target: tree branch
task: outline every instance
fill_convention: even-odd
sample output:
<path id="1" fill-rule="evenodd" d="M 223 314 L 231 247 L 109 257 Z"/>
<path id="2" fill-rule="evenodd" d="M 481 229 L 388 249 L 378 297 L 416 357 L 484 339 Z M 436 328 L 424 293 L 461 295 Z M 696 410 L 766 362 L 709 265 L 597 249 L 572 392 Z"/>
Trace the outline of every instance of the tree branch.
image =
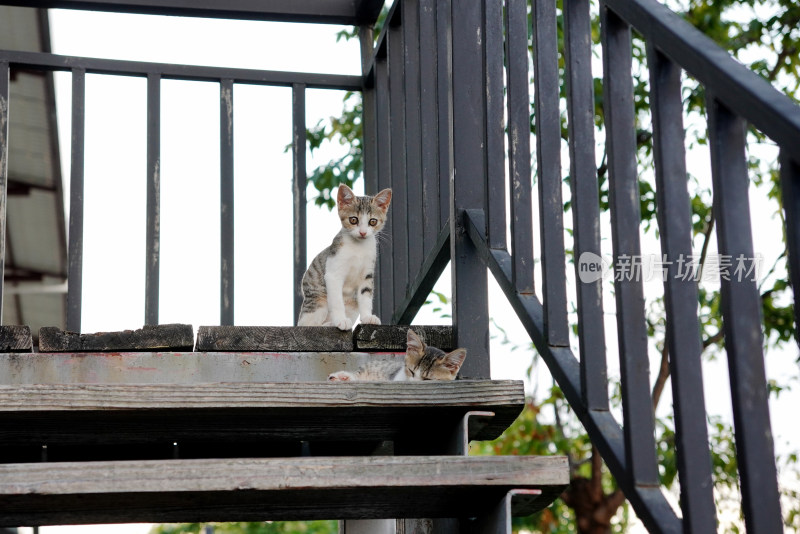
<path id="1" fill-rule="evenodd" d="M 555 423 L 556 427 L 563 438 L 567 439 L 564 429 L 562 421 L 561 421 L 557 399 L 554 399 L 553 405 L 554 411 L 554 415 Z M 569 470 L 571 478 L 577 469 L 580 464 L 576 464 L 575 459 L 570 451 L 565 451 L 568 461 Z"/>
<path id="2" fill-rule="evenodd" d="M 703 349 L 704 349 L 713 344 L 715 344 L 723 339 L 724 335 L 722 328 L 717 333 L 710 337 L 703 340 L 702 345 Z"/>
<path id="3" fill-rule="evenodd" d="M 775 64 L 768 74 L 767 79 L 771 82 L 775 81 L 787 57 L 791 54 L 795 53 L 797 51 L 792 48 L 783 47 L 780 53 L 779 53 Z"/>
<path id="4" fill-rule="evenodd" d="M 592 457 L 592 462 L 591 467 L 592 471 L 591 476 L 591 486 L 592 498 L 595 502 L 599 502 L 603 499 L 602 476 L 602 470 L 603 460 L 597 448 L 593 445 L 591 453 Z"/>
<path id="5" fill-rule="evenodd" d="M 663 347 L 661 351 L 661 363 L 658 375 L 652 391 L 652 397 L 653 409 L 654 413 L 657 408 L 667 380 L 670 375 L 668 342 L 667 338 L 665 338 Z"/>
<path id="6" fill-rule="evenodd" d="M 715 218 L 714 213 L 712 209 L 708 223 L 704 233 L 704 240 L 703 245 L 701 250 L 701 254 L 699 262 L 699 268 L 702 269 L 705 263 L 707 256 L 710 240 L 711 234 L 713 230 L 715 222 Z"/>
<path id="7" fill-rule="evenodd" d="M 652 400 L 654 413 L 657 408 L 667 380 L 670 376 L 669 357 L 669 349 L 668 338 L 665 337 L 663 347 L 661 351 L 661 362 L 657 378 L 652 390 Z M 710 240 L 714 225 L 715 220 L 713 210 L 711 214 L 704 232 L 704 240 L 698 265 L 698 269 L 703 269 L 707 257 Z M 707 347 L 706 341 L 710 343 L 715 343 L 714 336 L 708 340 L 704 341 L 703 348 Z M 717 334 L 721 336 L 721 332 Z"/>

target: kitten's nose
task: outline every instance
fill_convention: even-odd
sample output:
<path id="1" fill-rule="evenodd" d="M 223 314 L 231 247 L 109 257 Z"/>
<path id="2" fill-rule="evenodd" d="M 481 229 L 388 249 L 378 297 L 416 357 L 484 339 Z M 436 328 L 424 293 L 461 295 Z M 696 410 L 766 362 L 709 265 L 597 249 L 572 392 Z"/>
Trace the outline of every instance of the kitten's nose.
<path id="1" fill-rule="evenodd" d="M 359 233 L 361 237 L 365 237 L 366 235 L 366 231 L 361 231 L 360 229 Z"/>

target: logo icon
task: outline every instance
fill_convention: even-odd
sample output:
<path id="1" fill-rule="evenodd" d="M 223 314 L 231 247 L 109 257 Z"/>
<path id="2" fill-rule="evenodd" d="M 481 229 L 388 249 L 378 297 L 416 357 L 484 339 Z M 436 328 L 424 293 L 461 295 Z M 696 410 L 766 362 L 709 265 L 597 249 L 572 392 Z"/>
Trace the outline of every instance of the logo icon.
<path id="1" fill-rule="evenodd" d="M 600 280 L 609 274 L 611 264 L 600 256 L 591 252 L 584 252 L 579 256 L 578 267 L 578 275 L 581 282 L 586 283 L 591 283 Z"/>

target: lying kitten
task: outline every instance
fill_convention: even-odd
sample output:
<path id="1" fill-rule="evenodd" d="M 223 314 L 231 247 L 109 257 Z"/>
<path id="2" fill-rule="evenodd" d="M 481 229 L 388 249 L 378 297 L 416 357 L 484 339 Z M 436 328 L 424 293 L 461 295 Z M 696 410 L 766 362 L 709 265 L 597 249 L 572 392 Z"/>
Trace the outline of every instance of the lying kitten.
<path id="1" fill-rule="evenodd" d="M 303 276 L 302 285 L 303 301 L 297 326 L 335 326 L 341 330 L 351 330 L 359 314 L 362 324 L 380 324 L 379 318 L 372 314 L 373 280 L 377 251 L 376 235 L 384 226 L 392 194 L 391 189 L 384 189 L 374 196 L 357 196 L 347 185 L 340 185 L 337 196 L 337 205 L 342 227 L 330 246 L 316 256 Z"/>
<path id="2" fill-rule="evenodd" d="M 407 349 L 404 363 L 399 362 L 371 361 L 354 373 L 343 371 L 339 371 L 329 375 L 328 381 L 382 381 L 454 380 L 466 356 L 466 349 L 461 348 L 449 353 L 443 351 L 437 348 L 427 346 L 414 331 L 409 328 L 407 335 Z"/>

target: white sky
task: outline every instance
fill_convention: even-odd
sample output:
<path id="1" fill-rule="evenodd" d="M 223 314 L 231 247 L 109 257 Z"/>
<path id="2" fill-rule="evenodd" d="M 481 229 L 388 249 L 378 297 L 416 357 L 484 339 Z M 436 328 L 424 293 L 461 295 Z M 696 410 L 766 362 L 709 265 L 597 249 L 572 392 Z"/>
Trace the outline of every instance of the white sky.
<path id="1" fill-rule="evenodd" d="M 87 80 L 83 332 L 137 328 L 143 324 L 144 304 L 146 88 L 145 79 L 88 75 Z M 205 325 L 219 324 L 219 89 L 217 84 L 166 81 L 162 82 L 162 161 L 160 321 Z M 164 62 L 280 70 L 358 74 L 360 70 L 358 42 L 335 42 L 336 27 L 156 17 L 50 10 L 54 52 L 60 54 Z M 283 151 L 291 139 L 291 89 L 236 85 L 234 89 L 236 250 L 235 322 L 241 325 L 290 325 L 292 321 L 292 242 L 291 153 Z M 783 452 L 800 448 L 793 411 L 800 401 L 797 385 L 771 406 L 777 448 Z M 492 339 L 492 378 L 523 379 L 531 360 L 531 351 L 513 350 Z M 726 365 L 722 356 L 705 368 L 708 410 L 731 418 Z M 339 226 L 335 214 L 309 206 L 308 260 L 329 243 Z M 493 317 L 506 329 L 512 342 L 527 347 L 531 341 L 493 282 L 489 301 Z M 63 167 L 68 180 L 70 145 L 70 75 L 57 74 L 57 86 Z M 312 90 L 307 93 L 307 125 L 340 113 L 343 92 Z M 767 207 L 755 191 L 753 215 L 758 247 L 773 250 L 780 235 L 779 221 L 759 215 Z M 136 534 L 148 531 L 149 525 L 93 527 L 44 527 L 43 534 L 104 533 Z M 782 381 L 797 373 L 796 350 L 767 358 L 769 375 Z M 616 333 L 612 315 L 608 317 L 606 338 L 610 373 L 617 376 Z M 690 172 L 707 176 L 707 156 L 701 154 L 690 158 Z M 307 163 L 309 171 L 335 154 L 337 147 L 327 147 Z M 425 309 L 415 321 L 419 324 L 433 324 L 447 321 Z M 551 383 L 545 367 L 538 369 L 533 383 L 546 388 Z M 448 294 L 449 272 L 445 272 L 437 288 Z M 604 296 L 607 314 L 613 313 L 613 296 Z M 672 403 L 669 385 L 661 404 L 665 409 Z M 611 252 L 610 236 L 604 232 L 604 252 Z M 566 271 L 570 282 L 574 279 L 571 267 Z M 533 233 L 538 243 L 538 219 Z M 658 371 L 654 360 L 651 377 Z M 537 284 L 542 280 L 537 265 Z"/>

